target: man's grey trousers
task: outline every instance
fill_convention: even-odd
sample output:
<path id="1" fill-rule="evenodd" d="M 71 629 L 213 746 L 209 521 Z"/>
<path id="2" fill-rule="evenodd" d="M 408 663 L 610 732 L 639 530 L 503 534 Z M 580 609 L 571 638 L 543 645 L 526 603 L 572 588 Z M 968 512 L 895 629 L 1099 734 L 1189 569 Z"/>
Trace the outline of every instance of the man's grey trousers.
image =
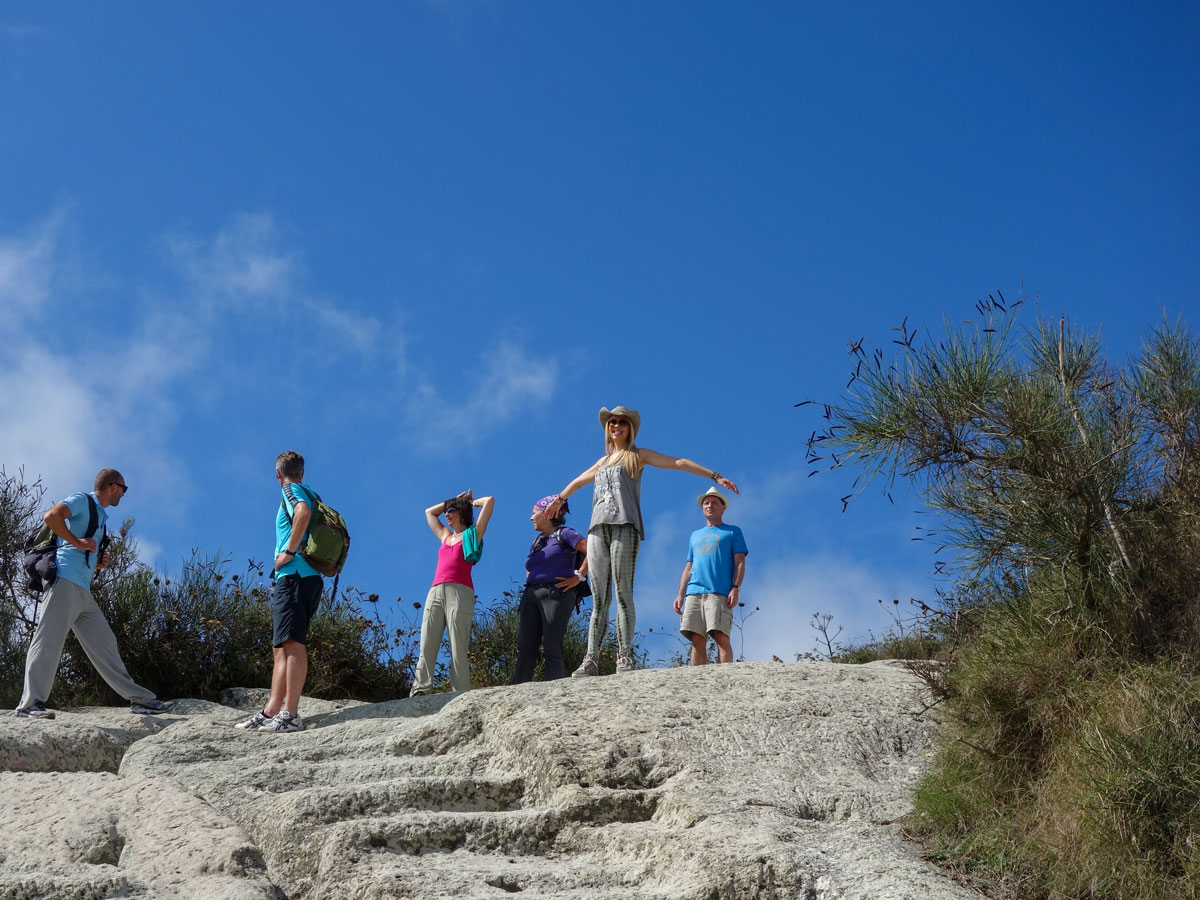
<path id="1" fill-rule="evenodd" d="M 73 631 L 89 659 L 106 682 L 121 696 L 140 703 L 156 699 L 154 693 L 134 682 L 120 656 L 113 631 L 89 591 L 63 578 L 59 578 L 45 594 L 42 611 L 27 655 L 23 693 L 18 708 L 23 709 L 38 701 L 44 702 L 48 699 L 59 664 L 68 630 Z"/>

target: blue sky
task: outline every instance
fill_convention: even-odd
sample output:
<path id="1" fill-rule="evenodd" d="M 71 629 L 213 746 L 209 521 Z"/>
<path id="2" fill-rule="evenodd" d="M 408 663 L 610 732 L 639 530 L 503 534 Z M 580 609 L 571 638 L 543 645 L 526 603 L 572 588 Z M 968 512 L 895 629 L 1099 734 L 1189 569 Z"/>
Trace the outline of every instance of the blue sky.
<path id="1" fill-rule="evenodd" d="M 354 550 L 343 581 L 410 604 L 425 598 L 437 551 L 422 509 L 466 487 L 498 497 L 476 586 L 485 602 L 522 577 L 532 501 L 561 487 L 602 453 L 598 408 L 622 403 L 642 411 L 640 444 L 721 470 L 744 489 L 726 518 L 743 526 L 750 548 L 744 600 L 762 609 L 744 627 L 744 653 L 753 660 L 810 649 L 812 612 L 832 612 L 854 637 L 887 626 L 876 599 L 930 595 L 931 548 L 915 542 L 913 497 L 894 506 L 873 490 L 841 512 L 853 473 L 807 477 L 802 444 L 820 419 L 801 399 L 836 400 L 848 380 L 847 341 L 868 335 L 885 344 L 901 318 L 935 328 L 997 289 L 1101 329 L 1119 358 L 1162 313 L 1189 312 L 1200 282 L 1200 3 L 1123 4 L 488 2 L 231 4 L 0 3 L 0 465 L 42 476 L 53 499 L 88 483 L 100 465 L 120 467 L 133 488 L 119 511 L 135 516 L 144 559 L 170 573 L 192 549 L 268 559 L 278 491 L 271 473 L 276 453 L 295 448 L 308 458 L 308 481 L 349 519 Z M 651 469 L 643 485 L 647 531 L 635 589 L 641 630 L 674 628 L 671 604 L 704 480 Z M 647 637 L 652 658 L 675 651 L 671 639 Z M 585 489 L 573 524 L 587 522 Z"/>

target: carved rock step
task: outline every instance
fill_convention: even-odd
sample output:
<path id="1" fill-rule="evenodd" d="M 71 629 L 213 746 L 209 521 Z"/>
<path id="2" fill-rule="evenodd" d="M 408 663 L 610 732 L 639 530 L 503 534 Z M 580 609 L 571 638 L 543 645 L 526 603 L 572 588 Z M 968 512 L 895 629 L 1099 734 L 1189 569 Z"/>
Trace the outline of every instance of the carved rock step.
<path id="1" fill-rule="evenodd" d="M 878 666 L 739 664 L 692 669 L 639 671 L 619 678 L 577 679 L 354 707 L 324 708 L 302 701 L 310 730 L 292 735 L 247 735 L 230 727 L 232 715 L 210 725 L 197 717 L 136 742 L 123 759 L 122 776 L 170 775 L 240 824 L 259 846 L 272 879 L 290 899 L 502 897 L 509 894 L 569 900 L 633 897 L 693 900 L 797 897 L 809 900 L 962 900 L 972 894 L 945 878 L 898 837 L 893 821 L 911 809 L 910 794 L 926 766 L 936 726 L 920 711 L 919 683 L 903 670 Z M 470 803 L 471 784 L 484 796 Z"/>
<path id="2" fill-rule="evenodd" d="M 592 859 L 576 856 L 513 857 L 500 854 L 483 855 L 460 851 L 412 855 L 376 850 L 355 858 L 352 868 L 339 872 L 336 867 L 321 871 L 316 883 L 323 886 L 305 896 L 314 900 L 379 900 L 383 898 L 502 898 L 508 895 L 527 900 L 601 900 L 608 897 L 626 900 L 680 900 L 684 895 L 677 890 L 664 890 L 652 884 L 642 884 L 639 877 L 630 878 L 602 858 Z"/>

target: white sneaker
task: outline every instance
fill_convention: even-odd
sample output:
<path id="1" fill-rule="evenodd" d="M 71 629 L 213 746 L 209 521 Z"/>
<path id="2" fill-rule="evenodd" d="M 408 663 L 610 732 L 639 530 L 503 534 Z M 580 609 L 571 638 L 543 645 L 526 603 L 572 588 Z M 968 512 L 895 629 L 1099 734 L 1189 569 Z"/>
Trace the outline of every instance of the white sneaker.
<path id="1" fill-rule="evenodd" d="M 234 727 L 246 731 L 256 731 L 271 720 L 272 717 L 267 716 L 262 710 L 254 714 L 248 719 L 242 722 L 235 724 Z"/>
<path id="2" fill-rule="evenodd" d="M 635 667 L 633 658 L 625 656 L 618 656 L 616 664 L 616 673 L 625 673 L 634 671 Z"/>
<path id="3" fill-rule="evenodd" d="M 588 654 L 584 658 L 580 666 L 572 673 L 572 677 L 578 677 L 599 676 L 599 671 L 598 665 L 592 655 Z"/>
<path id="4" fill-rule="evenodd" d="M 281 710 L 277 715 L 258 728 L 258 732 L 281 733 L 289 733 L 304 730 L 304 725 L 300 716 L 292 716 L 285 710 Z"/>

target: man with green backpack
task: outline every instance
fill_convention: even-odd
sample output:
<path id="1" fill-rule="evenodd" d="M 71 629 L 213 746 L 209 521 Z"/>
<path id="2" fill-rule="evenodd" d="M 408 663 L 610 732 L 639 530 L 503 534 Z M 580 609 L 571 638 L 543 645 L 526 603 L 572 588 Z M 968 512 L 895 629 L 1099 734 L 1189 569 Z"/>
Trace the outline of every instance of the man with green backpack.
<path id="1" fill-rule="evenodd" d="M 322 574 L 337 575 L 344 564 L 349 545 L 349 537 L 341 515 L 323 503 L 318 495 L 304 483 L 304 459 L 298 452 L 286 451 L 276 459 L 275 474 L 282 491 L 282 499 L 276 518 L 276 549 L 272 573 L 275 583 L 271 598 L 274 661 L 269 701 L 262 710 L 236 726 L 241 729 L 278 733 L 303 731 L 304 725 L 298 713 L 298 705 L 306 678 L 308 662 L 306 645 L 309 624 L 319 605 L 323 588 Z"/>

